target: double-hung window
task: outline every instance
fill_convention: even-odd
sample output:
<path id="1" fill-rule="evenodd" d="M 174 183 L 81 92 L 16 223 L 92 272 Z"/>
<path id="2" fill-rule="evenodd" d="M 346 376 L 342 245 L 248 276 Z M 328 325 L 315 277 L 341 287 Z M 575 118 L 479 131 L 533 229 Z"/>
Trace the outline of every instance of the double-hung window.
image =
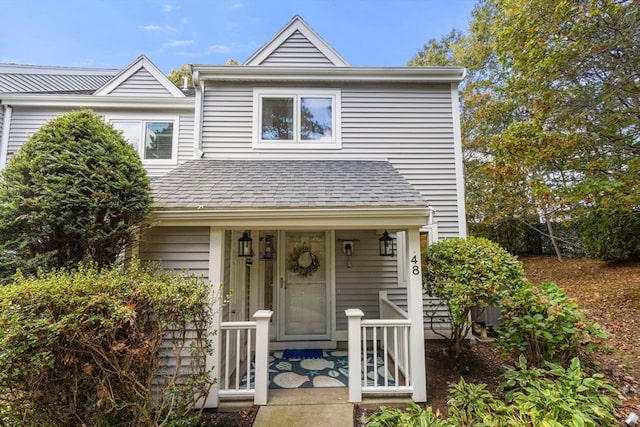
<path id="1" fill-rule="evenodd" d="M 115 129 L 121 131 L 125 139 L 129 141 L 139 154 L 144 163 L 168 163 L 175 164 L 177 160 L 178 120 L 177 117 L 160 116 L 160 117 L 139 118 L 127 116 L 113 117 L 108 118 L 109 122 L 113 125 Z"/>
<path id="2" fill-rule="evenodd" d="M 340 90 L 268 89 L 255 89 L 254 94 L 254 148 L 326 148 L 333 149 L 340 148 L 340 125 L 339 121 L 340 97 Z"/>

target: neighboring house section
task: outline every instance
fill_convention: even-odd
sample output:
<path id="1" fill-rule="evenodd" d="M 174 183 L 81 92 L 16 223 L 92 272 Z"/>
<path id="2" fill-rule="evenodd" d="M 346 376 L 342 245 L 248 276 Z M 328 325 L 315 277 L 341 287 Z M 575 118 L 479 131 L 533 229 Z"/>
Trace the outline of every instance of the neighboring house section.
<path id="1" fill-rule="evenodd" d="M 123 70 L 109 70 L 30 66 L 7 64 L 0 64 L 0 108 L 2 119 L 0 130 L 0 168 L 4 167 L 9 158 L 48 120 L 75 109 L 90 108 L 115 126 L 134 145 L 150 175 L 155 176 L 162 175 L 193 156 L 194 97 L 186 95 L 174 85 L 145 56 L 141 56 Z"/>

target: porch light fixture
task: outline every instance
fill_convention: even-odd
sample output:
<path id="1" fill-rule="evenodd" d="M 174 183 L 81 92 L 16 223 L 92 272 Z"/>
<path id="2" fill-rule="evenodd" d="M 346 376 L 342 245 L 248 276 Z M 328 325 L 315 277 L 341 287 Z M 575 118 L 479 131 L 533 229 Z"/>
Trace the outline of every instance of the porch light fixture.
<path id="1" fill-rule="evenodd" d="M 379 237 L 379 256 L 394 256 L 393 249 L 393 238 L 389 236 L 388 232 L 386 230 L 380 239 Z"/>
<path id="2" fill-rule="evenodd" d="M 245 231 L 240 239 L 238 239 L 238 256 L 243 257 L 250 257 L 252 253 L 252 239 L 246 231 Z"/>

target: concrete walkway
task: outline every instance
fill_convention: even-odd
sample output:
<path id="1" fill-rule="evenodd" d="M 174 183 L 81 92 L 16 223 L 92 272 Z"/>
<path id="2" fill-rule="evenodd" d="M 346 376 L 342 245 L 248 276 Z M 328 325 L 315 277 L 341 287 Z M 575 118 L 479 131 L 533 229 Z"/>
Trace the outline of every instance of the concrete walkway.
<path id="1" fill-rule="evenodd" d="M 354 404 L 348 402 L 348 392 L 346 388 L 310 388 L 308 389 L 286 390 L 270 390 L 268 406 L 260 406 L 252 427 L 313 427 L 317 426 L 354 427 Z"/>

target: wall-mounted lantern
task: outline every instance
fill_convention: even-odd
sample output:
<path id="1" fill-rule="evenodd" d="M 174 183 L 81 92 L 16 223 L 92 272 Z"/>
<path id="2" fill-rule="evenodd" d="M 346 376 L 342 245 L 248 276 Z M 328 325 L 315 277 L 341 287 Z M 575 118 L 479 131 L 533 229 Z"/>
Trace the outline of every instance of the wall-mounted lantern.
<path id="1" fill-rule="evenodd" d="M 240 239 L 238 239 L 238 256 L 243 257 L 250 257 L 252 254 L 252 239 L 246 231 L 245 231 Z"/>
<path id="2" fill-rule="evenodd" d="M 388 232 L 386 230 L 383 235 L 379 239 L 379 256 L 394 256 L 393 247 L 393 238 L 389 236 Z"/>

